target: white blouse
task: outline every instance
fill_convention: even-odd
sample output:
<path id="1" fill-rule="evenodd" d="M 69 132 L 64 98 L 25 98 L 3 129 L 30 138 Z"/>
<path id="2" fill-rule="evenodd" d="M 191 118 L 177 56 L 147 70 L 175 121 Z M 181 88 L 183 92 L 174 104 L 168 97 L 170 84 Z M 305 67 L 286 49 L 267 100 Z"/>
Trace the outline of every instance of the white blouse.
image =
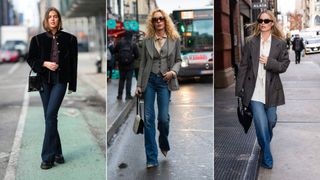
<path id="1" fill-rule="evenodd" d="M 256 101 L 263 102 L 261 103 L 265 104 L 266 90 L 266 71 L 264 68 L 264 64 L 263 64 L 259 62 L 259 64 L 256 82 L 254 92 L 251 100 Z M 271 46 L 271 33 L 267 40 L 263 42 L 262 37 L 261 35 L 260 38 L 260 56 L 264 55 L 264 56 L 268 57 L 269 55 L 270 50 Z M 257 59 L 258 61 L 260 60 L 258 59 Z"/>

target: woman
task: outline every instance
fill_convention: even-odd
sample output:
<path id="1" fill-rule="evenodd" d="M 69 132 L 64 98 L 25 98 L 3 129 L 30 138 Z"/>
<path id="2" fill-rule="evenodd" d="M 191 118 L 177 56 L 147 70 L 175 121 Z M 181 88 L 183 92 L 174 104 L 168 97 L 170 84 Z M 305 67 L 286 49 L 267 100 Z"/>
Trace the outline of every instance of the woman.
<path id="1" fill-rule="evenodd" d="M 240 96 L 243 97 L 243 104 L 251 109 L 253 116 L 258 142 L 262 150 L 263 158 L 261 166 L 271 169 L 273 165 L 273 161 L 270 148 L 270 144 L 272 137 L 272 130 L 275 126 L 277 121 L 277 116 L 276 112 L 277 106 L 285 104 L 283 87 L 280 79 L 279 74 L 285 72 L 288 67 L 290 62 L 284 37 L 277 23 L 276 19 L 271 11 L 266 10 L 260 13 L 257 20 L 258 21 L 248 26 L 253 27 L 253 34 L 248 39 L 243 50 L 242 59 L 239 68 L 239 72 L 236 83 L 236 96 Z"/>
<path id="2" fill-rule="evenodd" d="M 169 128 L 169 123 L 170 119 L 169 114 L 169 92 L 172 87 L 168 84 L 172 78 L 176 78 L 181 65 L 180 46 L 179 35 L 170 17 L 162 10 L 157 9 L 150 13 L 147 19 L 147 33 L 146 37 L 143 41 L 141 59 L 138 79 L 136 93 L 140 97 L 143 93 L 144 99 L 144 131 L 145 147 L 147 163 L 147 168 L 150 168 L 158 166 L 158 160 L 157 158 L 158 154 L 157 145 L 155 137 L 156 133 L 155 124 L 155 113 L 154 106 L 155 96 L 157 96 L 158 114 L 159 146 L 163 155 L 166 156 L 170 148 L 168 140 Z"/>
<path id="3" fill-rule="evenodd" d="M 56 8 L 50 8 L 46 11 L 43 23 L 43 27 L 46 32 L 37 35 L 32 38 L 29 51 L 29 56 L 26 60 L 32 69 L 41 76 L 43 89 L 40 93 L 43 106 L 45 119 L 45 132 L 41 156 L 42 158 L 41 169 L 49 169 L 53 167 L 54 163 L 64 163 L 60 139 L 57 127 L 57 121 L 58 111 L 64 98 L 67 87 L 68 86 L 69 93 L 76 91 L 77 77 L 77 41 L 76 37 L 68 33 L 61 31 L 62 27 L 61 16 L 59 12 Z"/>

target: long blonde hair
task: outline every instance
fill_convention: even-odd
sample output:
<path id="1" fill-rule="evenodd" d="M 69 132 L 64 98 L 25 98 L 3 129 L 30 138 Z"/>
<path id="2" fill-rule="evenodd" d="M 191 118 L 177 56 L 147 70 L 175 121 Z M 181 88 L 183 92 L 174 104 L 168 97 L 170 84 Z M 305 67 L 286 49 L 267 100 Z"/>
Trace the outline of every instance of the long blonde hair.
<path id="1" fill-rule="evenodd" d="M 176 29 L 176 28 L 168 14 L 163 11 L 164 10 L 158 9 L 154 9 L 148 16 L 146 22 L 146 30 L 147 28 L 146 36 L 147 38 L 151 38 L 155 37 L 155 30 L 154 25 L 152 21 L 152 19 L 153 15 L 157 12 L 160 12 L 163 16 L 165 19 L 165 31 L 168 37 L 173 40 L 176 40 L 180 38 L 180 36 Z"/>
<path id="2" fill-rule="evenodd" d="M 281 27 L 279 25 L 276 18 L 273 13 L 272 11 L 268 10 L 263 10 L 258 16 L 258 20 L 263 13 L 269 15 L 274 24 L 271 29 L 271 34 L 277 38 L 283 40 L 285 40 L 285 37 Z M 258 36 L 261 32 L 259 27 L 259 23 L 257 21 L 250 24 L 247 24 L 246 27 L 250 29 L 252 32 L 252 34 L 246 39 L 248 40 L 252 39 L 254 37 Z"/>

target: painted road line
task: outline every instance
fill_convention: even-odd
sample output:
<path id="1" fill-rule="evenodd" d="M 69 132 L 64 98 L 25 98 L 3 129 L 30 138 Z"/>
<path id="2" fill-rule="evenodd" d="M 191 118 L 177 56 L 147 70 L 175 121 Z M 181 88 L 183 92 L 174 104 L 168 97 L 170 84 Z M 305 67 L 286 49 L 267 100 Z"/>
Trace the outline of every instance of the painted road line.
<path id="1" fill-rule="evenodd" d="M 11 68 L 8 72 L 9 75 L 13 73 L 21 64 L 22 63 L 15 63 L 15 65 L 11 67 Z"/>
<path id="2" fill-rule="evenodd" d="M 29 95 L 27 91 L 28 85 L 26 85 L 25 89 L 24 93 L 25 92 L 23 101 L 22 108 L 19 119 L 18 123 L 14 140 L 12 148 L 10 155 L 8 164 L 5 175 L 4 180 L 15 180 L 15 176 L 16 168 L 20 150 L 21 145 L 21 141 L 25 124 L 27 112 L 28 111 L 29 99 Z"/>

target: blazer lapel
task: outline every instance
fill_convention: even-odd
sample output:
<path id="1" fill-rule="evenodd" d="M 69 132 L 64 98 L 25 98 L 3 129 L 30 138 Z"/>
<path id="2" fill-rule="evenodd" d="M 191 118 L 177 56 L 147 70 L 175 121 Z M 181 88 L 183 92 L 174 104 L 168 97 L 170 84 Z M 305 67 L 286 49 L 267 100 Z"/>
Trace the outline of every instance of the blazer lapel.
<path id="1" fill-rule="evenodd" d="M 169 38 L 167 38 L 168 48 L 168 52 L 169 50 L 168 55 L 170 55 L 175 48 L 174 49 L 175 43 L 175 42 Z"/>
<path id="2" fill-rule="evenodd" d="M 154 56 L 154 55 L 153 51 L 154 53 L 153 49 L 154 45 L 153 40 L 152 38 L 148 38 L 147 40 L 146 38 L 146 47 L 148 52 L 151 57 L 152 60 Z"/>
<path id="3" fill-rule="evenodd" d="M 253 38 L 252 53 L 252 62 L 254 74 L 255 77 L 257 77 L 258 70 L 259 64 L 260 48 L 260 36 L 257 36 Z"/>

